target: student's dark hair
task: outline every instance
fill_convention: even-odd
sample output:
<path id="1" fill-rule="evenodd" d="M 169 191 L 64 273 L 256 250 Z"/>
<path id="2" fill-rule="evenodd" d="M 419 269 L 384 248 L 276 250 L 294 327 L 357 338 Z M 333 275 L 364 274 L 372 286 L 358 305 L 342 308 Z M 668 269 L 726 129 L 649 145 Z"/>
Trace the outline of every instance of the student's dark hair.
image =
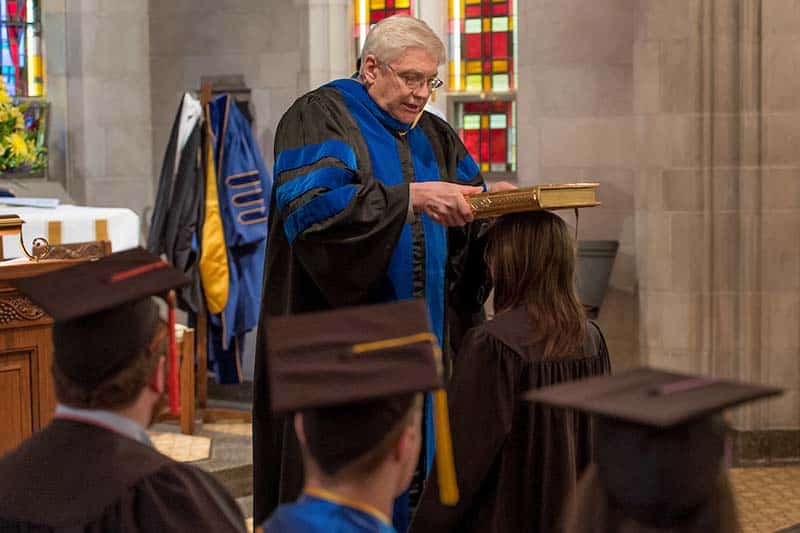
<path id="1" fill-rule="evenodd" d="M 579 351 L 583 343 L 586 325 L 585 313 L 578 299 L 575 278 L 576 256 L 574 240 L 566 224 L 558 215 L 546 211 L 506 215 L 496 220 L 490 231 L 486 254 L 494 282 L 494 306 L 497 313 L 524 306 L 529 313 L 533 334 L 532 342 L 543 343 L 545 358 L 551 358 L 574 355 Z"/>

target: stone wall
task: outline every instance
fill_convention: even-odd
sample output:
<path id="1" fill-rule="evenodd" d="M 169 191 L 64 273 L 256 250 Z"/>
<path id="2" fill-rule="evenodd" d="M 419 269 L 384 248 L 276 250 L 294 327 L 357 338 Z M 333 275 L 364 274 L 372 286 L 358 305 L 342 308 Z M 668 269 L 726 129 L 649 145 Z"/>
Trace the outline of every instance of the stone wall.
<path id="1" fill-rule="evenodd" d="M 152 203 L 153 189 L 151 184 L 152 152 L 150 117 L 150 78 L 148 6 L 145 0 L 123 0 L 100 2 L 92 0 L 65 1 L 66 15 L 66 149 L 67 154 L 66 189 L 79 204 L 130 207 L 141 213 L 144 207 Z"/>
<path id="2" fill-rule="evenodd" d="M 635 91 L 638 155 L 637 243 L 642 321 L 640 337 L 646 362 L 660 366 L 774 384 L 787 389 L 783 397 L 737 411 L 734 421 L 738 429 L 749 430 L 797 428 L 800 417 L 798 353 L 800 349 L 800 209 L 800 156 L 797 147 L 800 93 L 797 89 L 798 53 L 797 36 L 800 32 L 800 2 L 777 0 L 670 0 L 641 0 L 635 47 Z"/>
<path id="3" fill-rule="evenodd" d="M 582 212 L 579 227 L 579 239 L 618 240 L 620 245 L 600 319 L 601 326 L 606 334 L 615 368 L 620 369 L 634 365 L 639 361 L 637 337 L 638 321 L 636 289 L 634 226 L 635 130 L 633 126 L 633 48 L 635 13 L 631 0 L 528 0 L 519 3 L 518 173 L 520 185 L 592 179 L 601 182 L 602 208 Z"/>
<path id="4" fill-rule="evenodd" d="M 188 90 L 199 91 L 201 76 L 243 74 L 246 85 L 252 90 L 252 105 L 257 129 L 255 133 L 267 165 L 271 167 L 274 130 L 281 115 L 297 95 L 305 90 L 307 82 L 301 81 L 301 72 L 308 39 L 308 11 L 297 2 L 278 0 L 245 0 L 223 3 L 210 0 L 172 1 L 167 2 L 151 0 L 149 24 L 151 40 L 150 45 L 151 90 L 153 135 L 151 141 L 154 158 L 152 173 L 157 180 L 170 130 L 182 93 Z"/>

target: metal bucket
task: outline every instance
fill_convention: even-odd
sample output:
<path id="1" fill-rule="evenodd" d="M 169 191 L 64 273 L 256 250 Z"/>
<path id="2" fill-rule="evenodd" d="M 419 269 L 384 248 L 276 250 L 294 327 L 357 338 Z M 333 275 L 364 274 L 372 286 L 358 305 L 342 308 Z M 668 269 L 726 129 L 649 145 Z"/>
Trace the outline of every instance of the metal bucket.
<path id="1" fill-rule="evenodd" d="M 596 318 L 601 308 L 619 246 L 619 242 L 611 240 L 578 241 L 578 259 L 577 263 L 578 277 L 578 292 L 580 300 L 584 305 L 590 318 Z"/>

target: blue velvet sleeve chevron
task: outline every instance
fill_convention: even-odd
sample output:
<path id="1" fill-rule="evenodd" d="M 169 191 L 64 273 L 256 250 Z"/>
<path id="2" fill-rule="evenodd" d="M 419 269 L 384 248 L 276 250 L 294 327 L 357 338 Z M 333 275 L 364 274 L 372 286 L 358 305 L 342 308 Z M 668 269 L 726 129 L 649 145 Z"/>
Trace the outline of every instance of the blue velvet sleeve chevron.
<path id="1" fill-rule="evenodd" d="M 353 150 L 347 143 L 339 140 L 329 140 L 320 143 L 283 151 L 278 154 L 275 166 L 275 176 L 301 168 L 310 168 L 308 172 L 297 174 L 292 179 L 281 184 L 276 190 L 276 206 L 280 213 L 287 212 L 284 224 L 285 234 L 290 243 L 314 224 L 330 218 L 344 210 L 354 198 L 357 188 L 352 184 L 355 176 L 356 160 Z M 296 201 L 313 191 L 321 193 L 310 200 L 297 206 L 293 205 Z M 332 166 L 316 166 L 323 158 Z"/>

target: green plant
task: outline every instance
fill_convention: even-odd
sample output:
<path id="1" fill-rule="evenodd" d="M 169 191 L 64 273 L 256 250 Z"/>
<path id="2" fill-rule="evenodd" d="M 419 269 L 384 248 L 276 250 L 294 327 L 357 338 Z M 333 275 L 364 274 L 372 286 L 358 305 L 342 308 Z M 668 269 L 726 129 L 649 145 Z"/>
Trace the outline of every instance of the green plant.
<path id="1" fill-rule="evenodd" d="M 36 144 L 37 132 L 26 129 L 24 114 L 28 104 L 15 104 L 6 91 L 4 83 L 0 80 L 0 171 L 15 170 L 24 170 L 34 172 L 42 170 L 47 164 L 46 148 Z"/>

